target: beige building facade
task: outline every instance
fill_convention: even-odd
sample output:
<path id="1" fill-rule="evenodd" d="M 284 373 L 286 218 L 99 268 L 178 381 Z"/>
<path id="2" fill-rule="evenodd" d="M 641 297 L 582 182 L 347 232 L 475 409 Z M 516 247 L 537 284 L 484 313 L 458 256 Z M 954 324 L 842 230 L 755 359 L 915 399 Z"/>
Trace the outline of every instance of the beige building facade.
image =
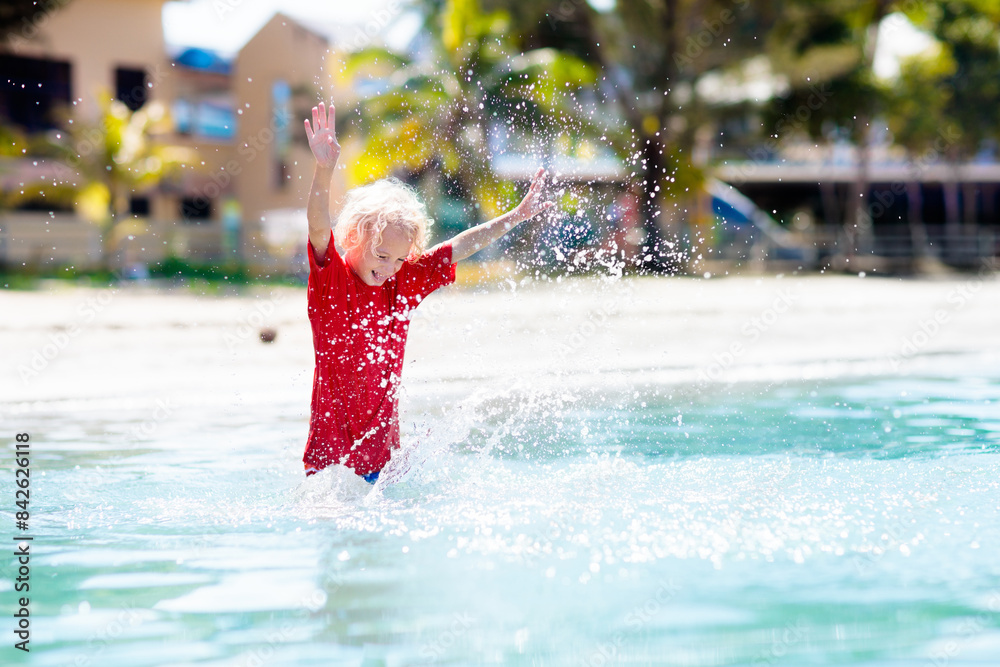
<path id="1" fill-rule="evenodd" d="M 184 148 L 191 157 L 179 170 L 150 189 L 130 193 L 129 216 L 117 224 L 109 258 L 114 269 L 154 264 L 172 255 L 189 261 L 222 264 L 241 262 L 264 274 L 298 269 L 306 236 L 303 216 L 300 234 L 291 233 L 304 204 L 313 166 L 302 128 L 302 117 L 333 84 L 323 70 L 330 49 L 325 37 L 278 13 L 229 62 L 196 50 L 169 58 L 163 38 L 162 0 L 58 0 L 0 47 L 0 66 L 36 95 L 7 92 L 0 100 L 0 126 L 30 137 L 57 132 L 68 116 L 76 123 L 100 123 L 100 96 L 110 94 L 133 110 L 162 103 L 170 123 L 153 138 L 160 145 Z M 8 270 L 52 268 L 65 265 L 87 270 L 98 266 L 109 240 L 102 238 L 101 227 L 84 220 L 72 206 L 48 209 L 44 197 L 16 207 L 0 208 L 0 265 Z M 0 192 L 52 183 L 70 189 L 82 187 L 82 177 L 68 165 L 27 154 L 0 157 Z"/>

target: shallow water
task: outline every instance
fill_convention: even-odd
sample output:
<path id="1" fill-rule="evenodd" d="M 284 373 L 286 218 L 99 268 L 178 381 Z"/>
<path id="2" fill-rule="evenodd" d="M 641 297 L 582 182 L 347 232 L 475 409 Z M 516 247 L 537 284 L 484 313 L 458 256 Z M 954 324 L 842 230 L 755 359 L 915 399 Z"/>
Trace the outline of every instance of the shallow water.
<path id="1" fill-rule="evenodd" d="M 4 403 L 5 422 L 32 434 L 32 665 L 534 664 L 801 665 L 984 665 L 1000 661 L 1000 364 L 995 356 L 958 352 L 924 366 L 919 374 L 851 374 L 767 383 L 663 382 L 626 374 L 594 375 L 559 373 L 549 380 L 476 383 L 406 381 L 403 421 L 410 467 L 373 487 L 333 469 L 304 481 L 300 461 L 305 426 L 301 376 L 293 389 L 227 394 L 197 387 L 169 397 L 56 398 Z M 0 594 L 7 614 L 14 594 L 6 577 Z"/>

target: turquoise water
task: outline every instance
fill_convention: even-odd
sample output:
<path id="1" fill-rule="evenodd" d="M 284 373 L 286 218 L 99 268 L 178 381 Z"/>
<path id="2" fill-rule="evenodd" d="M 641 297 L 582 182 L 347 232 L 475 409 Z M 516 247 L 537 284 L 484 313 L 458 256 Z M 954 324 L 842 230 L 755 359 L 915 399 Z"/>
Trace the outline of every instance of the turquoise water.
<path id="1" fill-rule="evenodd" d="M 255 402 L 203 395 L 160 406 L 138 400 L 64 400 L 3 407 L 32 438 L 32 665 L 379 665 L 500 663 L 534 665 L 1000 665 L 1000 364 L 958 356 L 939 377 L 872 376 L 777 384 L 661 385 L 630 381 L 601 389 L 565 381 L 557 392 L 522 385 L 468 392 L 410 382 L 403 421 L 413 460 L 396 484 L 369 485 L 331 470 L 304 482 L 299 463 L 305 432 L 304 407 L 296 394 Z M 7 569 L 2 597 L 6 616 L 14 598 Z M 27 661 L 7 645 L 4 662 Z"/>

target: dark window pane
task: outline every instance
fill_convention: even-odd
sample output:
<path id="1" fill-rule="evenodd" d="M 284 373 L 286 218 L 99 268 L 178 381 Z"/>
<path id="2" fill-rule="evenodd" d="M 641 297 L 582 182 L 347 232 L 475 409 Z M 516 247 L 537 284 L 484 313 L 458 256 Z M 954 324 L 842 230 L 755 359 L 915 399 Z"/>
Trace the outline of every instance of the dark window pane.
<path id="1" fill-rule="evenodd" d="M 30 58 L 0 54 L 0 120 L 20 126 L 29 132 L 42 131 L 55 128 L 58 120 L 56 112 L 60 107 L 68 107 L 71 100 L 71 65 L 67 62 Z"/>
<path id="2" fill-rule="evenodd" d="M 18 211 L 33 212 L 72 212 L 73 208 L 72 204 L 55 198 L 49 198 L 39 196 L 28 198 L 18 202 L 13 208 Z"/>
<path id="3" fill-rule="evenodd" d="M 211 220 L 212 210 L 211 201 L 205 198 L 189 198 L 181 199 L 181 214 L 184 221 L 195 224 L 208 222 Z"/>
<path id="4" fill-rule="evenodd" d="M 116 98 L 124 103 L 130 110 L 135 111 L 142 107 L 147 102 L 148 92 L 145 70 L 139 69 L 117 68 L 115 74 Z"/>
<path id="5" fill-rule="evenodd" d="M 150 199 L 147 197 L 132 197 L 130 200 L 130 214 L 134 216 L 143 217 L 148 217 L 150 213 Z"/>
<path id="6" fill-rule="evenodd" d="M 290 178 L 290 172 L 288 163 L 284 160 L 278 160 L 275 166 L 275 183 L 276 189 L 281 190 L 287 189 Z"/>

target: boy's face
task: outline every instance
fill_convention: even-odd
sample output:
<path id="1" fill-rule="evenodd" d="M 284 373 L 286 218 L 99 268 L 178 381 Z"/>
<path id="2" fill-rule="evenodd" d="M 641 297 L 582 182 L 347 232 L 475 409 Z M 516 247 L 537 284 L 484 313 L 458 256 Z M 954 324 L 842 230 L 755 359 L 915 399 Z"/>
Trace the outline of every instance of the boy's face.
<path id="1" fill-rule="evenodd" d="M 368 286 L 380 286 L 400 269 L 411 250 L 413 241 L 403 230 L 394 225 L 388 225 L 382 235 L 382 241 L 373 250 L 367 240 L 346 252 L 345 259 L 352 271 Z"/>

